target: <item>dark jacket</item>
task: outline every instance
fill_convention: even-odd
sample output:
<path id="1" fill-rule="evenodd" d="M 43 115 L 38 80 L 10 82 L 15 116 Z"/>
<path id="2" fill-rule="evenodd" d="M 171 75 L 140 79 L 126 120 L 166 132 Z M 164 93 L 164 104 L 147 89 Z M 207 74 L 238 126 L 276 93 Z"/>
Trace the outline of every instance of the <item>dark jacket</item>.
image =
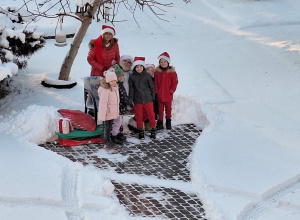
<path id="1" fill-rule="evenodd" d="M 132 104 L 132 103 L 129 98 L 127 94 L 126 90 L 123 84 L 123 82 L 117 82 L 119 89 L 120 105 L 119 104 L 120 115 L 122 115 L 126 114 L 127 110 L 127 106 Z"/>
<path id="2" fill-rule="evenodd" d="M 134 68 L 132 75 L 130 75 L 129 80 L 129 96 L 130 100 L 132 100 L 134 104 L 143 104 L 154 101 L 155 99 L 155 92 L 153 83 L 152 78 L 144 69 L 142 73 L 137 73 Z"/>

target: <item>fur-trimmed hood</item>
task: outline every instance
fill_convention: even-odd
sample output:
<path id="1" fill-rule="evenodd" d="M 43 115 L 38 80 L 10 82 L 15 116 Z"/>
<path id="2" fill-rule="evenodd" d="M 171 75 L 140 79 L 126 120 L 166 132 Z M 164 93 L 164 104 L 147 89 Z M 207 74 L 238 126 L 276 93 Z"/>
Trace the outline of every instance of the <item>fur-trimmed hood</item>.
<path id="1" fill-rule="evenodd" d="M 109 83 L 107 83 L 105 78 L 102 78 L 100 82 L 100 86 L 104 88 L 105 89 L 111 89 L 111 87 Z"/>
<path id="2" fill-rule="evenodd" d="M 94 42 L 92 42 L 96 39 L 92 39 L 91 41 L 90 39 L 89 46 L 92 48 L 94 48 Z M 113 38 L 114 43 L 118 43 L 118 39 L 117 38 Z"/>
<path id="3" fill-rule="evenodd" d="M 166 71 L 167 73 L 174 72 L 175 72 L 175 67 L 173 66 L 169 66 L 169 67 Z M 158 65 L 155 69 L 155 72 L 162 72 L 165 70 L 161 69 Z"/>

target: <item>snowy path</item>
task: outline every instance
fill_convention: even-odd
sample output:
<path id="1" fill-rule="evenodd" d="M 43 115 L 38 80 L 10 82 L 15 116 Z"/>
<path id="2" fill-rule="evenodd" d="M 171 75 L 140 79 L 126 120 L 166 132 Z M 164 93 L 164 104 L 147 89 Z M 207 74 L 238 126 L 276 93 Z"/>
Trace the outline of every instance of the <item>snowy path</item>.
<path id="1" fill-rule="evenodd" d="M 192 189 L 188 167 L 188 158 L 192 150 L 192 146 L 199 135 L 199 130 L 192 125 L 180 125 L 175 127 L 170 131 L 160 131 L 157 135 L 157 140 L 151 141 L 147 139 L 141 143 L 132 135 L 128 135 L 126 144 L 122 145 L 114 152 L 107 152 L 103 150 L 101 144 L 93 144 L 67 148 L 50 144 L 40 145 L 43 147 L 72 160 L 91 166 L 97 167 L 105 178 L 111 179 L 115 187 L 115 192 L 120 203 L 123 204 L 133 217 L 154 217 L 172 219 L 179 219 L 186 216 L 189 220 L 204 219 L 204 211 L 201 203 Z M 78 173 L 66 168 L 63 173 L 62 183 L 62 198 L 70 206 L 67 215 L 70 220 L 84 218 L 83 211 L 78 203 L 78 187 L 77 185 Z"/>

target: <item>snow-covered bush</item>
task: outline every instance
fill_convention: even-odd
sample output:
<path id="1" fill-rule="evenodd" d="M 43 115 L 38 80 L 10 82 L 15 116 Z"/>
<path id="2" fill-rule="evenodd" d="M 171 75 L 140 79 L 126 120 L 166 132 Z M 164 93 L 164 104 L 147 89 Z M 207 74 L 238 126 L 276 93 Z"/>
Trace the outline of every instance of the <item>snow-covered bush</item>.
<path id="1" fill-rule="evenodd" d="M 12 6 L 6 6 L 4 7 L 0 7 L 0 81 L 17 73 L 19 68 L 21 69 L 26 67 L 28 59 L 30 58 L 30 56 L 43 47 L 45 43 L 45 40 L 42 33 L 36 33 L 35 30 L 30 30 L 26 29 L 26 25 L 34 18 L 25 10 Z"/>

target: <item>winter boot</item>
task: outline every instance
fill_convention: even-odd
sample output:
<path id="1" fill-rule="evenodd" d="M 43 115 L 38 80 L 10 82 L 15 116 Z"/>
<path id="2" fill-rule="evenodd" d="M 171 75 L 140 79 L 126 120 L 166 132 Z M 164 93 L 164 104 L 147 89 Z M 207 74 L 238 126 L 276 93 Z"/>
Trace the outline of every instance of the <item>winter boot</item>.
<path id="1" fill-rule="evenodd" d="M 145 132 L 146 131 L 150 131 L 151 130 L 150 123 L 148 122 L 146 123 L 144 123 Z"/>
<path id="2" fill-rule="evenodd" d="M 157 120 L 157 122 L 156 129 L 159 130 L 163 129 L 163 121 L 159 120 Z"/>
<path id="3" fill-rule="evenodd" d="M 129 124 L 128 125 L 128 129 L 133 132 L 136 133 L 138 133 L 138 129 L 135 127 Z"/>
<path id="4" fill-rule="evenodd" d="M 172 129 L 171 124 L 171 119 L 166 119 L 166 127 L 168 130 Z"/>
<path id="5" fill-rule="evenodd" d="M 104 121 L 103 124 L 103 129 L 102 133 L 103 143 L 106 143 L 110 141 L 110 129 L 108 121 Z"/>
<path id="6" fill-rule="evenodd" d="M 144 140 L 145 139 L 144 136 L 144 130 L 140 129 L 137 130 L 139 130 L 138 134 L 139 132 L 139 138 L 140 140 Z"/>
<path id="7" fill-rule="evenodd" d="M 126 138 L 123 133 L 118 133 L 116 137 L 118 140 L 125 141 L 126 139 Z"/>
<path id="8" fill-rule="evenodd" d="M 123 141 L 122 141 L 116 138 L 118 137 L 116 136 L 111 135 L 111 141 L 116 144 L 123 144 Z"/>
<path id="9" fill-rule="evenodd" d="M 150 137 L 151 140 L 155 140 L 156 138 L 156 128 L 151 128 L 151 132 Z"/>

